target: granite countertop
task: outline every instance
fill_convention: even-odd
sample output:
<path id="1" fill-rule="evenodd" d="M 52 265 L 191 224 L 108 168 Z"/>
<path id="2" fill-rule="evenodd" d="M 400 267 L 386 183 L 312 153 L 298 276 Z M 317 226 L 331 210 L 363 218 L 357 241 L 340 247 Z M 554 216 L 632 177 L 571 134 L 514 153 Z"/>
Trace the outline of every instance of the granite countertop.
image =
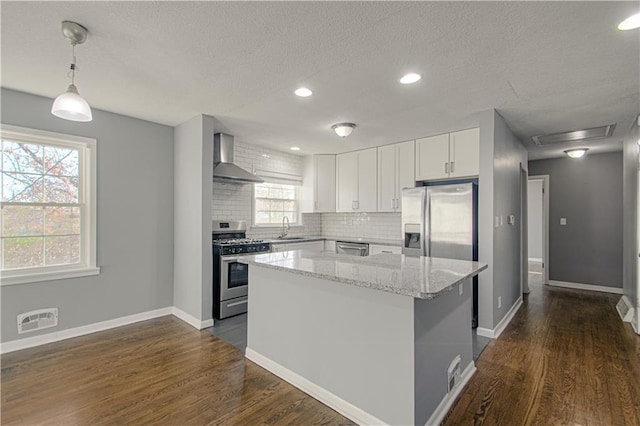
<path id="1" fill-rule="evenodd" d="M 455 285 L 487 268 L 487 264 L 476 262 L 450 259 L 423 257 L 413 257 L 397 254 L 389 254 L 385 253 L 364 257 L 351 256 L 325 252 L 317 252 L 305 250 L 295 250 L 286 252 L 268 253 L 240 257 L 239 262 L 306 276 L 312 277 L 423 299 L 430 299 L 452 289 Z"/>
<path id="2" fill-rule="evenodd" d="M 376 239 L 374 238 L 359 238 L 341 237 L 319 236 L 306 236 L 304 237 L 296 237 L 281 239 L 265 239 L 265 241 L 274 244 L 294 243 L 313 242 L 313 241 L 330 240 L 359 243 L 366 243 L 380 245 L 397 246 L 401 246 L 401 240 Z"/>

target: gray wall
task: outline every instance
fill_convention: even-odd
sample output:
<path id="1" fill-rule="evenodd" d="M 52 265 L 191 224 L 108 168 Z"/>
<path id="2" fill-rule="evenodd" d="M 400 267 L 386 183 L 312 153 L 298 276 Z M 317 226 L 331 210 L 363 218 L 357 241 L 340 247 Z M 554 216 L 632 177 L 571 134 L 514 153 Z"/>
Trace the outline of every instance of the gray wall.
<path id="1" fill-rule="evenodd" d="M 527 197 L 528 201 L 527 207 L 528 211 L 528 257 L 535 259 L 542 259 L 543 255 L 542 245 L 543 237 L 543 195 L 542 190 L 544 181 L 540 180 L 529 180 L 528 185 Z"/>
<path id="2" fill-rule="evenodd" d="M 614 287 L 622 288 L 622 152 L 614 152 L 599 154 L 589 154 L 581 159 L 559 158 L 529 162 L 529 175 L 550 175 L 549 188 L 549 280 Z M 560 222 L 561 217 L 567 218 L 567 225 L 561 227 Z"/>
<path id="3" fill-rule="evenodd" d="M 50 114 L 52 100 L 2 88 L 2 123 L 7 124 L 97 139 L 97 265 L 102 268 L 101 274 L 97 276 L 6 286 L 1 286 L 1 342 L 63 330 L 173 305 L 173 128 L 166 126 L 94 109 L 92 123 L 80 123 L 63 120 Z M 59 307 L 59 327 L 17 335 L 16 317 L 19 313 L 45 307 Z"/>
<path id="4" fill-rule="evenodd" d="M 638 204 L 638 187 L 640 167 L 639 149 L 640 133 L 640 118 L 637 118 L 624 141 L 623 176 L 623 245 L 624 249 L 623 268 L 623 293 L 636 309 L 634 320 L 637 331 L 640 314 L 640 280 L 638 274 L 638 253 L 640 249 L 639 244 L 638 223 L 639 219 Z"/>
<path id="5" fill-rule="evenodd" d="M 527 162 L 527 152 L 520 142 L 510 130 L 501 116 L 495 111 L 494 118 L 494 156 L 493 160 L 494 174 L 494 210 L 493 215 L 503 218 L 502 224 L 497 227 L 493 226 L 493 323 L 491 328 L 495 328 L 522 295 L 521 282 L 521 225 L 520 221 L 521 213 L 521 164 L 526 168 Z M 507 218 L 510 214 L 514 216 L 516 221 L 514 225 L 507 224 Z M 502 298 L 502 306 L 498 307 L 498 297 Z"/>

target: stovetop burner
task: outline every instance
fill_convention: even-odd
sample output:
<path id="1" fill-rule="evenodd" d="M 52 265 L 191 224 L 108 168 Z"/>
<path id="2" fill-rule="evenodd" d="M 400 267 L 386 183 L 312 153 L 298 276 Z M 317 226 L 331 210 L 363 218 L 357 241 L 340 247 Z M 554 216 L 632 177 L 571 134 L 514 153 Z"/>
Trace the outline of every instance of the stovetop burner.
<path id="1" fill-rule="evenodd" d="M 227 239 L 214 239 L 212 243 L 219 245 L 235 245 L 256 244 L 261 243 L 265 240 L 260 239 L 244 238 L 231 238 Z"/>

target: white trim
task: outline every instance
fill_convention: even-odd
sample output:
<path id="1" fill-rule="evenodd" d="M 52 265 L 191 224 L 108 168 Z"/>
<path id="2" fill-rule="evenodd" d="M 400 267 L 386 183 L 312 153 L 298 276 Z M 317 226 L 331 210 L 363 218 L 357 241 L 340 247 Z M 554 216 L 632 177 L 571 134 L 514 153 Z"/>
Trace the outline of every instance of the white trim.
<path id="1" fill-rule="evenodd" d="M 549 228 L 550 220 L 550 175 L 546 174 L 547 175 L 533 175 L 528 177 L 528 180 L 542 180 L 543 182 L 543 225 L 543 254 L 542 261 L 545 266 L 543 270 L 544 272 L 544 283 L 549 283 L 549 250 L 550 232 Z"/>
<path id="2" fill-rule="evenodd" d="M 533 258 L 529 257 L 528 259 L 529 261 L 538 262 L 542 262 L 543 259 L 541 258 Z"/>
<path id="3" fill-rule="evenodd" d="M 180 309 L 174 306 L 171 312 L 172 314 L 193 327 L 199 330 L 213 326 L 215 320 L 211 319 L 202 321 Z"/>
<path id="4" fill-rule="evenodd" d="M 550 280 L 548 285 L 552 286 L 582 290 L 602 292 L 618 294 L 622 294 L 623 292 L 622 288 L 604 286 L 578 283 L 558 281 L 554 280 Z"/>
<path id="5" fill-rule="evenodd" d="M 58 280 L 81 277 L 99 275 L 101 270 L 100 267 L 83 268 L 77 269 L 69 269 L 57 271 L 43 272 L 37 272 L 29 274 L 24 273 L 20 275 L 11 276 L 9 271 L 4 271 L 0 272 L 0 286 L 4 286 L 37 282 Z"/>
<path id="6" fill-rule="evenodd" d="M 0 344 L 0 353 L 6 353 L 59 341 L 81 336 L 118 327 L 151 319 L 172 314 L 172 306 L 163 308 L 100 322 L 50 333 L 11 341 Z"/>
<path id="7" fill-rule="evenodd" d="M 387 423 L 366 412 L 296 373 L 264 356 L 248 347 L 245 349 L 245 357 L 301 390 L 322 403 L 333 409 L 339 413 L 360 425 L 386 425 Z"/>
<path id="8" fill-rule="evenodd" d="M 464 389 L 466 385 L 477 370 L 473 361 L 468 364 L 461 376 L 461 380 L 457 387 L 455 388 L 453 393 L 447 394 L 442 400 L 426 423 L 426 426 L 440 425 L 446 415 Z"/>
<path id="9" fill-rule="evenodd" d="M 509 310 L 494 329 L 490 329 L 479 327 L 476 330 L 478 335 L 494 339 L 498 338 L 501 334 L 506 328 L 513 318 L 523 303 L 522 295 L 512 306 Z"/>

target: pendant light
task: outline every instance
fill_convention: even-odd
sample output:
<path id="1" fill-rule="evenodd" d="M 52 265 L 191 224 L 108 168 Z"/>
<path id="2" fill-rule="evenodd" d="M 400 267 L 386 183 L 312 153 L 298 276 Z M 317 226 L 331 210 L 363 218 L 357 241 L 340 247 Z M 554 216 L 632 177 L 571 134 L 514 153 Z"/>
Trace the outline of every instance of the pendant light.
<path id="1" fill-rule="evenodd" d="M 343 137 L 343 138 L 349 136 L 352 132 L 356 125 L 352 123 L 339 123 L 333 125 L 332 128 L 338 136 Z"/>
<path id="2" fill-rule="evenodd" d="M 62 33 L 72 46 L 72 52 L 73 58 L 70 67 L 69 77 L 71 78 L 71 82 L 66 91 L 60 95 L 54 100 L 51 111 L 52 114 L 60 118 L 73 121 L 86 122 L 92 121 L 92 113 L 89 104 L 79 94 L 75 84 L 76 59 L 75 54 L 75 46 L 84 43 L 87 37 L 88 29 L 77 23 L 69 21 L 62 21 Z"/>

